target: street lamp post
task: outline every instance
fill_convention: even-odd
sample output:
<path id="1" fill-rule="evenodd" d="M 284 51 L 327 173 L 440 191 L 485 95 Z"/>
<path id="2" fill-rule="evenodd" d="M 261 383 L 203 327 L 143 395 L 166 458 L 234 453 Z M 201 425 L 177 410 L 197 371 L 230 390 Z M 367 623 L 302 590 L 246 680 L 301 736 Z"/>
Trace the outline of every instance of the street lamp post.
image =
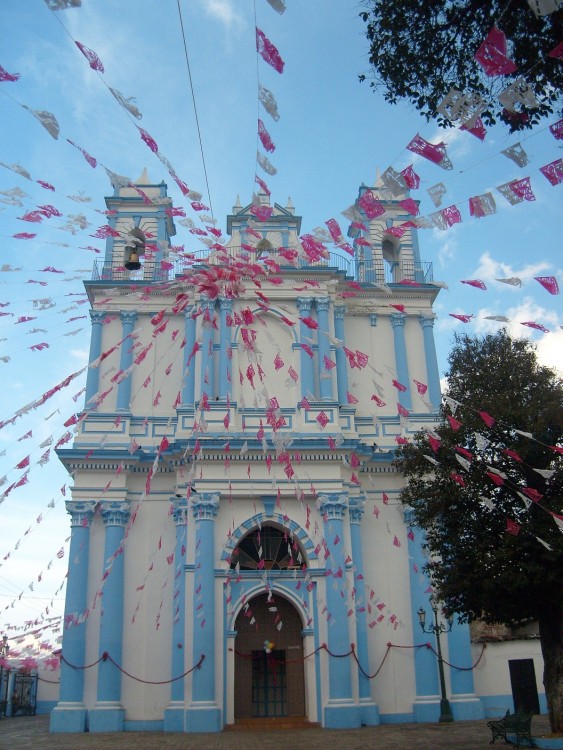
<path id="1" fill-rule="evenodd" d="M 449 701 L 447 697 L 440 637 L 442 633 L 450 632 L 453 625 L 453 616 L 447 617 L 447 625 L 438 621 L 438 607 L 435 601 L 431 597 L 430 604 L 434 614 L 434 622 L 425 627 L 426 617 L 426 612 L 421 606 L 417 612 L 419 619 L 421 628 L 424 633 L 432 633 L 436 635 L 437 649 L 437 655 L 441 693 L 440 710 L 439 722 L 451 722 L 454 720 Z"/>

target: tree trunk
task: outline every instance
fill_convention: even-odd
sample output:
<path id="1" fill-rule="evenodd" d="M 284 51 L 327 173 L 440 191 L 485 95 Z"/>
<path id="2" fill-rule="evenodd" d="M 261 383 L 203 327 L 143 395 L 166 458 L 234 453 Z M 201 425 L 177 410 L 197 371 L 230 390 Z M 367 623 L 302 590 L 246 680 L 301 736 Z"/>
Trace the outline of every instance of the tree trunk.
<path id="1" fill-rule="evenodd" d="M 559 592 L 553 592 L 551 601 L 547 596 L 540 609 L 539 616 L 539 626 L 540 640 L 544 662 L 544 674 L 543 679 L 546 695 L 549 717 L 552 733 L 563 733 L 563 606 Z"/>

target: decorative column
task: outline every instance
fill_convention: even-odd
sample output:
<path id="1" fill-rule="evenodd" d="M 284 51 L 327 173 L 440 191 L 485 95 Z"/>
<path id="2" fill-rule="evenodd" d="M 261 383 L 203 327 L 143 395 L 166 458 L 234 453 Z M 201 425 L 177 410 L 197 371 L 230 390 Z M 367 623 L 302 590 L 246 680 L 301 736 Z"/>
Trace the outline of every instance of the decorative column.
<path id="1" fill-rule="evenodd" d="M 310 398 L 315 395 L 314 388 L 314 383 L 313 360 L 304 349 L 300 346 L 300 364 L 301 396 Z M 309 317 L 311 313 L 312 302 L 312 298 L 297 297 L 296 302 L 300 317 Z M 310 329 L 300 320 L 300 344 L 306 343 L 305 339 L 307 338 Z"/>
<path id="2" fill-rule="evenodd" d="M 122 665 L 123 616 L 124 608 L 124 551 L 122 545 L 125 527 L 129 518 L 129 503 L 125 501 L 104 501 L 102 505 L 102 517 L 105 528 L 105 533 L 103 589 L 99 639 L 99 653 L 102 660 L 98 666 L 97 700 L 95 706 L 89 713 L 89 732 L 110 732 L 123 731 L 124 710 L 121 704 L 121 671 L 113 664 Z M 107 655 L 111 656 L 112 661 L 108 660 Z"/>
<path id="3" fill-rule="evenodd" d="M 184 316 L 184 335 L 186 343 L 184 348 L 183 363 L 183 377 L 182 400 L 183 405 L 194 405 L 195 383 L 195 355 L 193 352 L 196 340 L 196 321 L 193 315 L 196 306 L 190 306 L 185 309 Z"/>
<path id="4" fill-rule="evenodd" d="M 345 579 L 344 532 L 343 520 L 347 504 L 347 494 L 321 494 L 318 501 L 324 524 L 324 536 L 327 549 L 330 554 L 331 571 L 327 571 L 325 591 L 326 605 L 329 612 L 327 646 L 330 653 L 329 657 L 329 698 L 325 705 L 323 726 L 330 728 L 351 728 L 360 726 L 360 712 L 352 697 L 351 670 L 351 656 L 338 658 L 341 654 L 347 654 L 350 650 L 347 610 L 347 594 L 344 584 Z"/>
<path id="5" fill-rule="evenodd" d="M 412 708 L 416 722 L 437 722 L 440 715 L 440 690 L 438 677 L 437 658 L 435 652 L 424 646 L 413 649 L 416 691 L 416 698 Z M 418 644 L 429 642 L 436 651 L 436 640 L 435 635 L 426 635 L 420 633 L 418 613 L 419 608 L 427 609 L 429 601 L 427 592 L 430 585 L 429 579 L 423 572 L 423 568 L 427 561 L 425 557 L 423 548 L 425 537 L 423 530 L 415 526 L 408 540 L 408 550 L 411 603 L 411 618 L 413 633 L 413 643 Z M 412 511 L 408 510 L 404 515 L 406 524 L 412 525 L 413 519 Z"/>
<path id="6" fill-rule="evenodd" d="M 227 317 L 232 312 L 233 306 L 233 300 L 228 298 L 220 298 L 220 345 L 219 368 L 219 397 L 226 400 L 228 395 L 231 391 L 231 383 L 229 377 L 231 346 L 231 328 L 228 324 Z"/>
<path id="7" fill-rule="evenodd" d="M 348 405 L 348 400 L 347 396 L 348 390 L 348 380 L 347 359 L 343 347 L 345 343 L 345 328 L 344 324 L 345 318 L 346 306 L 341 305 L 339 306 L 334 306 L 334 321 L 335 337 L 341 341 L 342 345 L 337 347 L 335 354 L 336 362 L 337 382 L 338 402 L 342 405 Z"/>
<path id="8" fill-rule="evenodd" d="M 66 501 L 66 508 L 71 517 L 71 535 L 65 605 L 59 700 L 50 717 L 50 732 L 84 732 L 86 727 L 86 711 L 83 700 L 84 686 L 84 672 L 86 645 L 86 624 L 85 615 L 88 605 L 88 578 L 90 525 L 96 505 L 95 501 Z"/>
<path id="9" fill-rule="evenodd" d="M 426 365 L 428 389 L 429 398 L 436 411 L 438 410 L 441 402 L 441 394 L 439 372 L 433 332 L 434 321 L 434 317 L 430 316 L 425 316 L 421 314 L 419 317 L 419 322 L 422 328 Z"/>
<path id="10" fill-rule="evenodd" d="M 89 361 L 90 365 L 99 358 L 102 352 L 102 339 L 103 323 L 108 313 L 100 311 L 90 310 L 90 315 L 92 326 L 91 330 L 90 351 Z M 89 403 L 99 389 L 99 368 L 95 367 L 89 366 L 86 383 L 85 398 L 85 409 L 92 408 L 93 404 Z"/>
<path id="11" fill-rule="evenodd" d="M 324 361 L 325 356 L 329 359 L 330 349 L 330 343 L 328 338 L 329 328 L 329 310 L 330 300 L 328 296 L 321 298 L 316 298 L 316 306 L 319 326 L 317 330 L 318 340 L 318 368 L 320 396 L 321 400 L 332 400 L 333 396 L 332 379 L 331 370 L 326 368 Z"/>
<path id="12" fill-rule="evenodd" d="M 200 396 L 205 392 L 210 399 L 214 394 L 214 363 L 213 340 L 213 320 L 215 301 L 202 297 L 201 301 L 201 305 L 203 309 L 202 324 L 202 347 L 201 370 Z"/>
<path id="13" fill-rule="evenodd" d="M 402 313 L 393 313 L 390 317 L 391 323 L 393 328 L 395 359 L 397 378 L 400 383 L 406 387 L 406 391 L 398 391 L 398 399 L 400 404 L 406 409 L 411 410 L 412 406 L 410 387 L 410 382 L 404 330 L 406 315 Z"/>
<path id="14" fill-rule="evenodd" d="M 193 516 L 195 520 L 195 545 L 196 553 L 194 575 L 193 612 L 193 644 L 192 657 L 194 666 L 204 657 L 199 668 L 192 673 L 192 701 L 186 712 L 186 732 L 219 732 L 223 727 L 221 711 L 216 701 L 215 670 L 216 658 L 215 587 L 215 553 L 214 548 L 215 520 L 219 506 L 219 493 L 203 492 L 196 494 L 192 502 Z"/>
<path id="15" fill-rule="evenodd" d="M 475 695 L 472 665 L 472 658 L 469 625 L 468 623 L 458 624 L 454 618 L 454 624 L 452 630 L 447 634 L 448 644 L 448 660 L 453 666 L 449 667 L 450 681 L 450 705 L 455 720 L 461 720 L 480 719 L 485 717 L 484 707 L 480 698 Z"/>
<path id="16" fill-rule="evenodd" d="M 365 506 L 365 497 L 358 496 L 349 499 L 349 516 L 352 559 L 355 567 L 354 582 L 356 602 L 356 649 L 359 663 L 364 671 L 369 673 L 369 656 L 366 611 L 365 587 L 363 573 L 363 561 L 361 531 L 361 523 Z M 362 671 L 358 669 L 358 689 L 360 708 L 361 725 L 370 726 L 378 725 L 380 721 L 378 708 L 371 695 L 371 681 Z"/>
<path id="17" fill-rule="evenodd" d="M 120 350 L 120 369 L 124 372 L 128 370 L 132 365 L 133 361 L 133 341 L 131 337 L 137 316 L 136 311 L 122 311 L 120 315 L 122 323 L 122 340 Z M 131 387 L 131 373 L 129 372 L 126 377 L 121 380 L 118 385 L 117 400 L 117 411 L 128 411 L 130 407 Z"/>
<path id="18" fill-rule="evenodd" d="M 175 568 L 174 593 L 172 604 L 172 637 L 171 660 L 171 688 L 170 703 L 164 713 L 164 732 L 184 732 L 184 679 L 176 679 L 186 672 L 185 663 L 185 567 L 188 514 L 188 501 L 186 497 L 176 497 L 172 499 L 173 515 L 176 528 L 176 543 L 174 557 Z"/>

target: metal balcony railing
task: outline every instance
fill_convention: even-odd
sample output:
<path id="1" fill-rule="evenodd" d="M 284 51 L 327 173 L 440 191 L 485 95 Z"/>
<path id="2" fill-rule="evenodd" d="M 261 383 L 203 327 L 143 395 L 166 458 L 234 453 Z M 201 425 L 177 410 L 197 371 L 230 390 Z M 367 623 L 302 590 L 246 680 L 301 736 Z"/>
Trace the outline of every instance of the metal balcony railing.
<path id="1" fill-rule="evenodd" d="M 358 282 L 367 284 L 412 282 L 422 284 L 433 282 L 432 262 L 372 260 L 358 260 L 350 259 L 334 253 L 313 263 L 298 257 L 291 261 L 275 252 L 257 256 L 239 247 L 231 247 L 227 249 L 230 257 L 257 263 L 261 265 L 269 258 L 285 270 L 292 269 L 310 269 L 313 274 L 316 268 L 335 269 Z M 143 261 L 140 270 L 127 270 L 122 262 L 95 260 L 92 276 L 93 281 L 123 282 L 127 283 L 136 282 L 148 283 L 169 281 L 182 276 L 190 274 L 199 266 L 207 264 L 214 265 L 222 263 L 221 254 L 204 250 L 184 255 L 184 259 L 176 260 L 173 265 L 168 261 L 163 265 L 157 260 Z"/>

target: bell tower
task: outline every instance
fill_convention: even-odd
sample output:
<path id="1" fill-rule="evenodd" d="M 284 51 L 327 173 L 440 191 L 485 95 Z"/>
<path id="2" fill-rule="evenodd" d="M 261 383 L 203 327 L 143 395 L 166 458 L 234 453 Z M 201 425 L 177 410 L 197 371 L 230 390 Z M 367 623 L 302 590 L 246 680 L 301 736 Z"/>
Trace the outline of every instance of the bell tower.
<path id="1" fill-rule="evenodd" d="M 136 271 L 135 278 L 147 281 L 157 281 L 167 277 L 161 270 L 160 262 L 166 257 L 171 237 L 175 235 L 176 231 L 171 215 L 172 200 L 167 194 L 167 187 L 165 183 L 153 184 L 145 169 L 134 183 L 124 184 L 113 184 L 114 195 L 105 199 L 108 212 L 108 224 L 112 231 L 107 237 L 103 273 L 104 278 L 116 280 L 127 280 L 129 272 Z"/>

